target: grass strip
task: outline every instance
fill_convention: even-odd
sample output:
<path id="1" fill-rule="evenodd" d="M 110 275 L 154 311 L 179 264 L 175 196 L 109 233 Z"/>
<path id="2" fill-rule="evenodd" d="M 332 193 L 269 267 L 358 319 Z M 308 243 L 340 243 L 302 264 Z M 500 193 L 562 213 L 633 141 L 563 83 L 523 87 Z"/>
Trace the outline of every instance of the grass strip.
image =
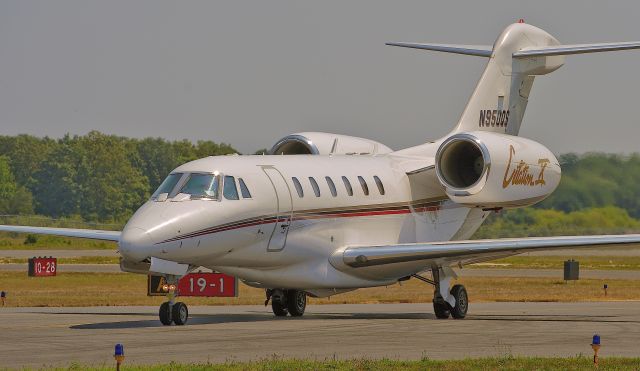
<path id="1" fill-rule="evenodd" d="M 147 276 L 125 273 L 60 273 L 54 277 L 28 277 L 26 272 L 0 272 L 0 289 L 8 293 L 7 306 L 50 306 L 54 307 L 71 306 L 158 305 L 164 301 L 164 297 L 147 297 Z M 608 280 L 584 279 L 567 283 L 558 279 L 544 278 L 474 277 L 463 277 L 456 281 L 465 285 L 471 302 L 563 302 L 640 300 L 640 285 L 635 280 Z M 409 280 L 400 285 L 362 289 L 328 298 L 309 298 L 309 304 L 411 303 L 425 303 L 425 310 L 430 310 L 433 292 L 433 287 L 416 280 Z M 238 298 L 202 298 L 184 297 L 180 299 L 191 305 L 215 305 L 264 304 L 264 290 L 240 284 Z M 604 297 L 603 284 L 608 283 L 608 295 Z"/>
<path id="2" fill-rule="evenodd" d="M 632 256 L 580 256 L 577 254 L 572 256 L 514 256 L 484 263 L 467 265 L 467 268 L 475 269 L 490 268 L 532 269 L 563 269 L 564 265 L 564 261 L 571 259 L 579 261 L 581 269 L 616 270 L 640 270 L 640 257 Z"/>
<path id="3" fill-rule="evenodd" d="M 503 356 L 505 357 L 472 358 L 457 360 L 432 360 L 427 358 L 419 360 L 399 360 L 385 359 L 323 360 L 280 359 L 276 357 L 252 362 L 227 362 L 222 364 L 174 363 L 151 365 L 137 365 L 124 363 L 123 369 L 134 371 L 250 371 L 321 370 L 344 371 L 395 370 L 421 371 L 426 370 L 460 371 L 491 370 L 586 370 L 594 368 L 592 358 L 587 356 L 580 356 L 563 358 L 557 357 L 552 358 Z M 598 370 L 640 370 L 640 358 L 601 357 Z M 113 364 L 105 365 L 96 367 L 79 364 L 72 364 L 68 367 L 62 368 L 47 368 L 47 370 L 70 371 L 84 370 L 91 371 L 109 371 L 114 369 Z"/>
<path id="4" fill-rule="evenodd" d="M 79 257 L 59 258 L 57 260 L 58 264 L 119 264 L 119 257 L 117 256 L 110 257 L 106 256 L 77 256 Z M 0 257 L 0 264 L 24 264 L 28 263 L 28 258 L 12 258 Z"/>

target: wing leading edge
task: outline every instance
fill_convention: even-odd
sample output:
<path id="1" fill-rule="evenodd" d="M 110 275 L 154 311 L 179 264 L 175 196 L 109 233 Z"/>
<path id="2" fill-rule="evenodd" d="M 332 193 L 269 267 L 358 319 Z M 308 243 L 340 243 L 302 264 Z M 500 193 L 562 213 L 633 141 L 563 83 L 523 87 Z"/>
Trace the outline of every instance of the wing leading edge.
<path id="1" fill-rule="evenodd" d="M 531 251 L 578 247 L 609 247 L 623 245 L 640 244 L 640 234 L 623 235 L 571 236 L 510 239 L 478 240 L 473 240 L 376 246 L 355 246 L 347 247 L 342 253 L 342 260 L 345 265 L 355 268 L 377 266 L 396 263 L 423 261 L 437 261 L 443 264 L 467 264 Z"/>
<path id="2" fill-rule="evenodd" d="M 92 239 L 118 242 L 120 239 L 121 231 L 92 230 L 82 229 L 59 228 L 41 227 L 17 226 L 0 225 L 0 232 L 11 232 L 26 233 L 50 235 L 55 235 L 59 236 Z"/>

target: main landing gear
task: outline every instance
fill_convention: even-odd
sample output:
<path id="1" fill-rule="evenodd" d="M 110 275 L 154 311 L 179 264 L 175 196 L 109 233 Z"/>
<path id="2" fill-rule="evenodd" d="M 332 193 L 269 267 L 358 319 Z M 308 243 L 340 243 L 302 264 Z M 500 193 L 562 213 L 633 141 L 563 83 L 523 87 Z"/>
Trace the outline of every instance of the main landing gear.
<path id="1" fill-rule="evenodd" d="M 300 290 L 266 289 L 266 296 L 265 307 L 271 301 L 272 310 L 275 315 L 279 317 L 284 317 L 288 314 L 294 317 L 299 317 L 304 314 L 306 307 L 306 300 L 307 296 L 305 292 Z"/>
<path id="2" fill-rule="evenodd" d="M 456 276 L 451 267 L 439 267 L 432 270 L 433 281 L 418 275 L 412 276 L 435 286 L 433 301 L 434 312 L 437 319 L 446 319 L 450 317 L 457 319 L 465 318 L 468 308 L 468 299 L 467 292 L 464 286 L 459 284 L 454 285 L 449 291 L 450 280 Z"/>
<path id="3" fill-rule="evenodd" d="M 166 284 L 168 293 L 167 295 L 168 301 L 161 304 L 159 311 L 159 316 L 160 322 L 167 327 L 173 323 L 176 325 L 185 325 L 188 319 L 188 309 L 186 304 L 182 302 L 175 302 L 175 298 L 177 297 L 175 290 L 177 282 L 177 277 L 168 276 L 166 279 Z"/>

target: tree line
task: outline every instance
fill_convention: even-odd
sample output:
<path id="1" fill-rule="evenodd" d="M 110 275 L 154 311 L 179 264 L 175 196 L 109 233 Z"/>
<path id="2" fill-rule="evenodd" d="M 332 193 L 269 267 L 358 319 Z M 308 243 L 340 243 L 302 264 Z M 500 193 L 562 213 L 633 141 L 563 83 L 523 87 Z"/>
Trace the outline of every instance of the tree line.
<path id="1" fill-rule="evenodd" d="M 79 217 L 86 221 L 114 222 L 120 223 L 126 220 L 150 195 L 173 169 L 183 163 L 208 156 L 238 153 L 231 145 L 204 140 L 193 143 L 187 140 L 169 141 L 159 138 L 136 139 L 104 134 L 96 131 L 80 136 L 66 136 L 60 139 L 42 138 L 28 135 L 0 136 L 0 214 L 36 214 L 55 218 L 66 217 Z"/>
<path id="2" fill-rule="evenodd" d="M 66 136 L 60 139 L 42 138 L 28 135 L 0 136 L 0 214 L 38 215 L 54 218 L 67 218 L 84 221 L 122 224 L 149 197 L 171 170 L 183 163 L 208 156 L 238 153 L 231 145 L 207 140 L 194 143 L 188 140 L 170 141 L 159 138 L 136 139 L 104 134 L 94 131 L 82 136 Z M 534 207 L 508 211 L 492 215 L 475 236 L 481 238 L 590 233 L 614 233 L 640 230 L 640 154 L 625 155 L 594 153 L 579 155 L 570 153 L 559 157 L 563 173 L 559 187 L 550 197 Z"/>

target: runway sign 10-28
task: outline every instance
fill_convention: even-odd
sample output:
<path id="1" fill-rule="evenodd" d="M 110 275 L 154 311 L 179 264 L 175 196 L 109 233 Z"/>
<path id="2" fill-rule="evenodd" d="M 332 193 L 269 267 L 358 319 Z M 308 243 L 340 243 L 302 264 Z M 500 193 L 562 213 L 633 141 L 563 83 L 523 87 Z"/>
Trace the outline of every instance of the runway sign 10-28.
<path id="1" fill-rule="evenodd" d="M 43 277 L 56 276 L 57 268 L 57 259 L 52 257 L 36 257 L 28 259 L 28 275 L 32 277 Z"/>
<path id="2" fill-rule="evenodd" d="M 238 282 L 236 278 L 232 276 L 220 273 L 190 273 L 179 280 L 176 290 L 179 296 L 216 297 L 238 297 Z M 148 275 L 148 296 L 163 296 L 168 293 L 169 287 L 164 277 L 155 275 Z"/>

